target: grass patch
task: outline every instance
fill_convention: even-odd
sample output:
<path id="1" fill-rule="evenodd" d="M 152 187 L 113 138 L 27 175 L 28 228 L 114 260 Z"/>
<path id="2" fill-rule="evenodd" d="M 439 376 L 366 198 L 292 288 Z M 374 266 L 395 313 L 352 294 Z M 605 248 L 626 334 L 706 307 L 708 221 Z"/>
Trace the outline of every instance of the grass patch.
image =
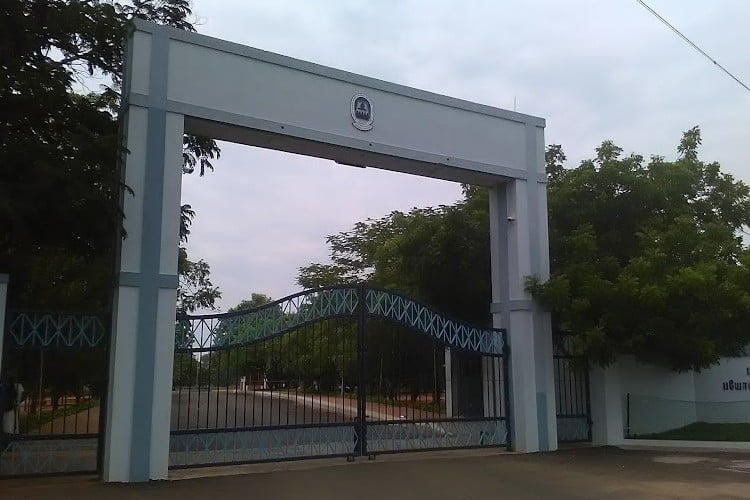
<path id="1" fill-rule="evenodd" d="M 646 435 L 634 436 L 635 438 L 642 439 L 671 440 L 706 441 L 732 441 L 741 442 L 750 441 L 750 423 L 716 423 L 696 422 L 683 427 L 659 433 Z"/>
<path id="2" fill-rule="evenodd" d="M 26 432 L 33 430 L 40 430 L 45 425 L 59 418 L 76 414 L 94 407 L 98 406 L 99 400 L 89 399 L 76 404 L 68 405 L 64 407 L 60 407 L 53 411 L 52 409 L 19 416 L 19 429 Z"/>

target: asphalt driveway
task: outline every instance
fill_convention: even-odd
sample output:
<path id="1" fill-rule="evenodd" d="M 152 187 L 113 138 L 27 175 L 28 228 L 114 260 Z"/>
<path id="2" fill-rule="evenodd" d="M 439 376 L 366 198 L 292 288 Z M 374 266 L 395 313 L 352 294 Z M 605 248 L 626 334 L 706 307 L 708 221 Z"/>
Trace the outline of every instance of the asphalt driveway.
<path id="1" fill-rule="evenodd" d="M 447 499 L 456 500 L 508 498 L 513 499 L 720 499 L 750 498 L 750 454 L 626 451 L 614 448 L 584 448 L 528 455 L 481 451 L 471 451 L 383 456 L 374 461 L 360 460 L 353 463 L 337 460 L 258 465 L 208 470 L 177 471 L 174 477 L 187 478 L 203 473 L 216 476 L 133 485 L 112 485 L 81 477 L 0 480 L 0 498 L 31 500 L 54 498 L 59 500 L 88 498 L 125 500 L 138 499 L 182 500 L 215 498 L 363 500 L 404 499 Z"/>

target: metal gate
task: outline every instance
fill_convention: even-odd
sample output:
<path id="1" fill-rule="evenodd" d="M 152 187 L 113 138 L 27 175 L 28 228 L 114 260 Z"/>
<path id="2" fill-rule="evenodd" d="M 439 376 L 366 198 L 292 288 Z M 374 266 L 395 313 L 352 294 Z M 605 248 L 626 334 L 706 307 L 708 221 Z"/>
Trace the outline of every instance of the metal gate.
<path id="1" fill-rule="evenodd" d="M 509 445 L 507 354 L 506 332 L 453 320 L 408 297 L 366 285 L 321 288 L 302 292 L 252 310 L 177 318 L 169 467 L 182 467 L 338 456 L 355 457 L 402 451 Z"/>
<path id="2" fill-rule="evenodd" d="M 100 412 L 106 388 L 107 358 L 107 331 L 103 319 L 93 315 L 29 312 L 8 312 L 3 347 L 2 379 L 5 383 L 2 393 L 2 427 L 0 431 L 0 476 L 33 474 L 95 472 L 98 468 L 100 426 L 104 420 Z"/>
<path id="3" fill-rule="evenodd" d="M 585 359 L 568 354 L 565 350 L 557 348 L 554 357 L 554 367 L 556 398 L 556 409 L 558 441 L 563 443 L 568 442 L 582 442 L 591 441 L 591 417 L 588 364 Z"/>

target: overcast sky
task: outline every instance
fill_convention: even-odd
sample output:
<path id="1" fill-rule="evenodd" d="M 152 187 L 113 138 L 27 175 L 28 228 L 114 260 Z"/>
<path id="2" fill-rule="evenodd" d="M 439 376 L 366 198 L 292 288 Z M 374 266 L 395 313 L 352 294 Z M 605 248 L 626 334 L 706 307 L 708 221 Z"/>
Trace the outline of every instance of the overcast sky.
<path id="1" fill-rule="evenodd" d="M 508 109 L 546 118 L 546 144 L 562 144 L 571 167 L 590 156 L 603 139 L 612 139 L 629 153 L 658 154 L 672 159 L 682 131 L 699 124 L 703 134 L 702 159 L 721 162 L 723 169 L 746 181 L 750 181 L 747 150 L 750 145 L 750 93 L 705 59 L 633 0 L 415 1 L 380 0 L 361 1 L 193 0 L 200 33 L 282 54 L 446 95 Z M 457 184 L 369 169 L 357 169 L 310 158 L 231 144 L 222 143 L 222 158 L 216 162 L 216 171 L 203 177 L 184 176 L 182 199 L 197 211 L 188 248 L 192 258 L 208 260 L 214 282 L 224 292 L 220 305 L 223 311 L 257 291 L 278 298 L 298 290 L 295 280 L 299 266 L 328 260 L 325 236 L 349 229 L 356 221 L 383 216 L 396 209 L 452 203 L 461 197 Z M 721 64 L 750 85 L 750 0 L 649 0 L 650 5 Z"/>

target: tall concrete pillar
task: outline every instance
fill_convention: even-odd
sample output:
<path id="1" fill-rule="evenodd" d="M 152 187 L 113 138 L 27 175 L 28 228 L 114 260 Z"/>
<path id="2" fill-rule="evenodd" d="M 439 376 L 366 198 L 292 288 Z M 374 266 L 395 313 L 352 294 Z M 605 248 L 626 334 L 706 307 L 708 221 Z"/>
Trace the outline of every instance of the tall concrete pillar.
<path id="1" fill-rule="evenodd" d="M 590 370 L 590 388 L 592 429 L 592 444 L 599 446 L 608 445 L 621 445 L 624 439 L 623 404 L 623 396 L 621 388 L 620 371 L 619 364 L 616 362 L 606 368 L 595 366 Z"/>
<path id="2" fill-rule="evenodd" d="M 125 111 L 124 124 L 126 156 L 124 162 L 124 181 L 135 194 L 123 194 L 124 226 L 128 236 L 121 243 L 118 280 L 116 285 L 113 315 L 103 468 L 103 480 L 122 482 L 167 479 L 168 466 L 175 309 L 176 301 L 183 129 L 183 115 L 166 112 L 167 72 L 162 69 L 168 66 L 168 46 L 166 36 L 137 32 L 130 46 L 148 55 L 149 63 L 130 68 L 126 74 L 126 94 L 140 84 L 148 97 L 148 108 L 130 104 Z"/>
<path id="3" fill-rule="evenodd" d="M 490 189 L 490 211 L 493 312 L 493 326 L 508 329 L 510 349 L 509 359 L 512 445 L 516 451 L 529 452 L 552 450 L 557 448 L 552 336 L 549 314 L 537 307 L 525 289 L 525 281 L 528 276 L 535 276 L 543 280 L 549 278 L 549 258 L 546 190 L 546 178 L 544 172 L 543 128 L 526 124 L 526 158 L 529 175 L 528 179 L 511 179 Z"/>

